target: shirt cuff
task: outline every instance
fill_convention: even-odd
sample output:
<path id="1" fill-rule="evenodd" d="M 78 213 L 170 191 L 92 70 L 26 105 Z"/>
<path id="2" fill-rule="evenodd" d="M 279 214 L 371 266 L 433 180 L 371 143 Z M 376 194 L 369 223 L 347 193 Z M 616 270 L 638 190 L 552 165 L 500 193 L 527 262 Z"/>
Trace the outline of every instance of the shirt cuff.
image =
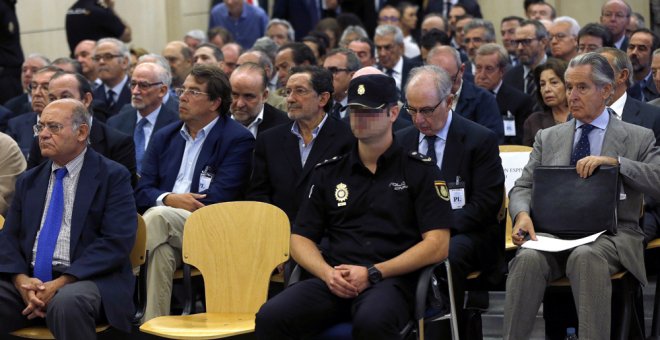
<path id="1" fill-rule="evenodd" d="M 165 206 L 163 200 L 167 195 L 171 194 L 170 192 L 166 192 L 158 196 L 158 197 L 156 201 L 156 206 Z"/>

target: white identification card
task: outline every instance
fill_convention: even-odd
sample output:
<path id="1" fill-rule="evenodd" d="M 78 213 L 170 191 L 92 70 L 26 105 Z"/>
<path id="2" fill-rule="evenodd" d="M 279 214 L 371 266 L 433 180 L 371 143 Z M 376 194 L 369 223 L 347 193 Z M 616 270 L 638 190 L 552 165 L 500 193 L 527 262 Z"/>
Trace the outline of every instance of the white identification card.
<path id="1" fill-rule="evenodd" d="M 208 189 L 209 188 L 214 175 L 210 167 L 208 166 L 203 169 L 200 175 L 199 184 L 199 188 L 198 192 L 202 192 Z"/>
<path id="2" fill-rule="evenodd" d="M 449 190 L 451 206 L 453 210 L 462 209 L 465 204 L 465 193 L 464 188 L 458 188 L 452 189 L 450 188 Z"/>
<path id="3" fill-rule="evenodd" d="M 513 116 L 506 116 L 508 117 L 503 117 L 503 121 L 504 133 L 505 136 L 516 136 L 516 132 L 515 119 Z"/>

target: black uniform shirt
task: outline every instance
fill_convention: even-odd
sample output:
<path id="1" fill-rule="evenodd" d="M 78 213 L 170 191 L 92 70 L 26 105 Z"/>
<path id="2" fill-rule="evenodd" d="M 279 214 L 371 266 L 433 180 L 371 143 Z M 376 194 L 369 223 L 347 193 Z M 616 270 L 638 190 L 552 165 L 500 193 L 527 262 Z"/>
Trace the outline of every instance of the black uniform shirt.
<path id="1" fill-rule="evenodd" d="M 68 43 L 72 53 L 79 42 L 86 39 L 97 40 L 108 37 L 120 38 L 125 30 L 125 27 L 120 18 L 110 9 L 100 5 L 95 0 L 79 0 L 71 6 L 66 15 L 65 23 Z"/>
<path id="2" fill-rule="evenodd" d="M 327 245 L 324 240 L 324 256 L 329 265 L 349 264 L 368 265 L 388 260 L 402 253 L 422 240 L 421 234 L 431 230 L 450 227 L 451 212 L 443 181 L 439 181 L 440 171 L 430 159 L 416 152 L 407 152 L 394 142 L 378 160 L 376 173 L 372 174 L 363 164 L 358 155 L 357 142 L 350 153 L 320 163 L 314 171 L 309 192 L 302 205 L 292 232 L 318 243 L 327 235 Z"/>

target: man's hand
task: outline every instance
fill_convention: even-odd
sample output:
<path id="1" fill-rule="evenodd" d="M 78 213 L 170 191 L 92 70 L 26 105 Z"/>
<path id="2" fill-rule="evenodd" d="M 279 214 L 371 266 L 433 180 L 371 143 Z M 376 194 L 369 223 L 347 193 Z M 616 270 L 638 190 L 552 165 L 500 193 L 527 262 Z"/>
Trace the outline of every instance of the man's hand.
<path id="1" fill-rule="evenodd" d="M 618 166 L 618 161 L 616 158 L 604 156 L 588 156 L 579 160 L 576 164 L 576 170 L 578 174 L 581 178 L 586 178 L 592 175 L 597 168 L 602 165 L 607 165 Z"/>
<path id="2" fill-rule="evenodd" d="M 325 274 L 322 279 L 326 284 L 332 293 L 339 297 L 344 298 L 352 298 L 356 297 L 359 293 L 358 289 L 354 285 L 347 281 L 343 274 L 345 272 L 334 268 L 330 268 Z"/>
<path id="3" fill-rule="evenodd" d="M 26 306 L 26 307 L 21 313 L 29 319 L 33 319 L 37 317 L 45 317 L 45 303 L 37 297 L 37 293 L 45 289 L 44 285 L 40 279 L 32 278 L 24 274 L 18 274 L 14 276 L 13 281 L 15 287 L 19 292 Z"/>
<path id="4" fill-rule="evenodd" d="M 365 266 L 347 265 L 343 264 L 333 267 L 337 270 L 340 271 L 343 277 L 347 282 L 351 284 L 357 288 L 358 293 L 362 292 L 370 286 L 370 283 L 368 279 L 368 270 Z"/>
<path id="5" fill-rule="evenodd" d="M 204 204 L 198 201 L 198 199 L 202 199 L 206 197 L 206 194 L 200 194 L 190 193 L 178 194 L 172 193 L 165 196 L 163 200 L 164 205 L 176 208 L 184 209 L 188 211 L 193 212 L 198 209 L 205 206 Z"/>
<path id="6" fill-rule="evenodd" d="M 528 233 L 531 240 L 537 241 L 534 229 L 533 223 L 528 213 L 523 211 L 518 214 L 515 218 L 515 222 L 512 233 L 512 239 L 513 243 L 519 246 L 525 242 L 525 237 Z"/>
<path id="7" fill-rule="evenodd" d="M 46 305 L 48 304 L 54 295 L 60 288 L 69 283 L 75 282 L 76 279 L 72 276 L 68 275 L 62 275 L 55 280 L 49 281 L 43 284 L 43 288 L 36 293 L 36 297 L 40 300 Z"/>

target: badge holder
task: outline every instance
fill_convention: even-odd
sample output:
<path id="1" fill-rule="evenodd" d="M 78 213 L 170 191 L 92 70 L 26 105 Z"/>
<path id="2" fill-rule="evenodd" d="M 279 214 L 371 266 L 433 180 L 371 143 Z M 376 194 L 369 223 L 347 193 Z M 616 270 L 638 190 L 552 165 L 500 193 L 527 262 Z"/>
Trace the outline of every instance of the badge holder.
<path id="1" fill-rule="evenodd" d="M 451 205 L 452 209 L 455 210 L 462 209 L 464 206 L 466 201 L 465 192 L 465 182 L 461 180 L 460 176 L 457 176 L 455 181 L 453 181 L 447 184 L 449 191 L 449 198 Z"/>
<path id="2" fill-rule="evenodd" d="M 505 136 L 516 136 L 516 132 L 515 117 L 510 111 L 507 111 L 507 115 L 503 117 L 503 121 L 504 133 Z"/>

